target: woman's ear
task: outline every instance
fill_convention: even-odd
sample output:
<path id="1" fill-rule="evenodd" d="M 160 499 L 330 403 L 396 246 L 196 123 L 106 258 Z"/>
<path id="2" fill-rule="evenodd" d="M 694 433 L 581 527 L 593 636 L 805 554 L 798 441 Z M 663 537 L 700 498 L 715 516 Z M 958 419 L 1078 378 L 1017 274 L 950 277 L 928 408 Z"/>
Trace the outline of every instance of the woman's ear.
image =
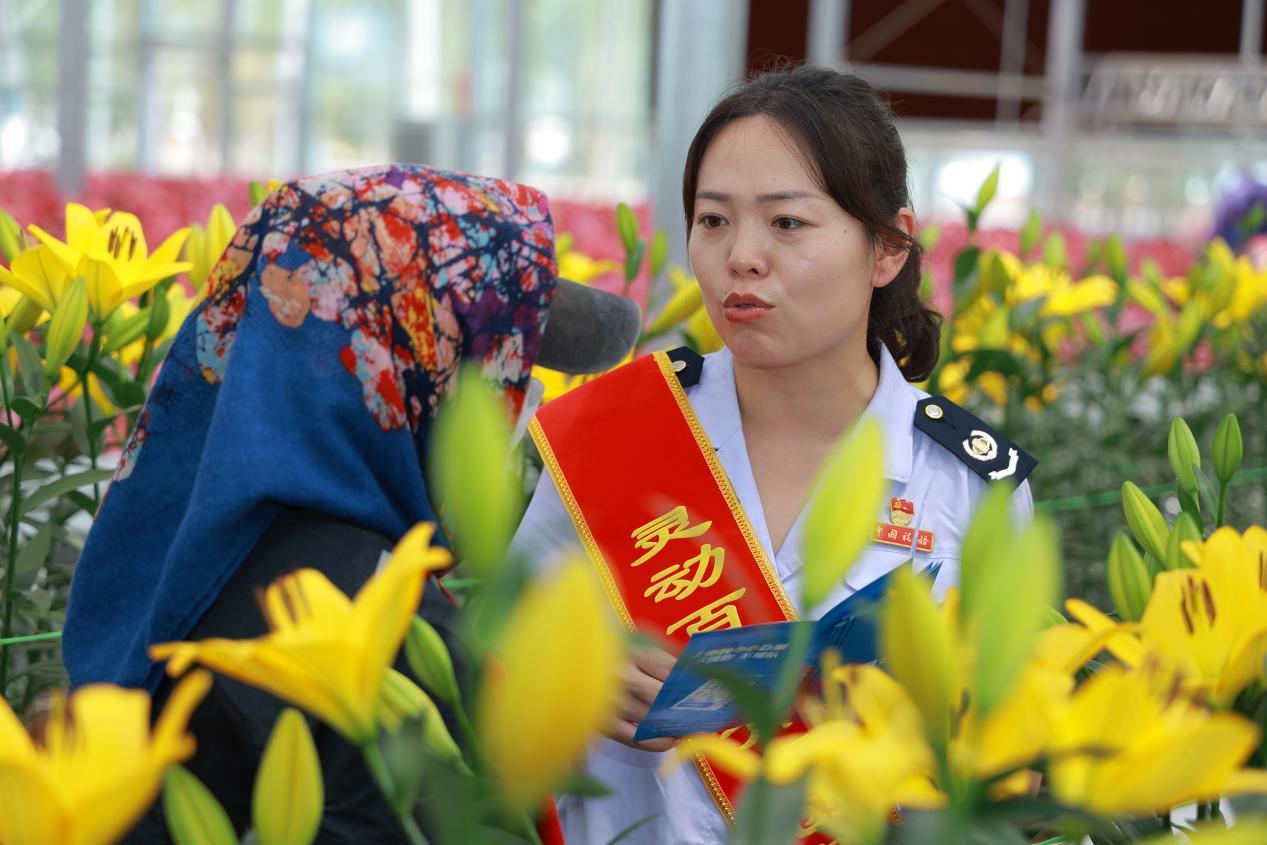
<path id="1" fill-rule="evenodd" d="M 877 244 L 876 259 L 872 281 L 873 287 L 878 288 L 886 286 L 894 279 L 904 266 L 909 254 L 909 247 L 899 243 L 887 243 L 882 240 Z M 898 210 L 893 222 L 898 229 L 914 240 L 917 226 L 914 213 L 911 209 L 904 207 Z"/>

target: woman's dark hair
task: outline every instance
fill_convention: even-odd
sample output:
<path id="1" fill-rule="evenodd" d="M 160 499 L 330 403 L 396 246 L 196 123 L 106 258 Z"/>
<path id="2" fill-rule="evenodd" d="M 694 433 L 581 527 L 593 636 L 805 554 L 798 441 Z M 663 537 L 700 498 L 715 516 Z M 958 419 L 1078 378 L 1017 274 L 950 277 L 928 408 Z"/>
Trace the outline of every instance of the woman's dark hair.
<path id="1" fill-rule="evenodd" d="M 722 129 L 736 120 L 760 115 L 772 120 L 799 142 L 799 151 L 822 188 L 842 209 L 862 223 L 873 243 L 901 246 L 909 251 L 904 266 L 887 286 L 873 290 L 868 319 L 867 346 L 871 356 L 878 364 L 881 342 L 888 347 L 908 381 L 921 381 L 929 376 L 938 359 L 941 315 L 920 300 L 921 250 L 918 243 L 893 224 L 898 211 L 909 203 L 905 152 L 890 110 L 867 81 L 824 68 L 804 67 L 766 74 L 754 78 L 719 102 L 700 126 L 689 149 L 684 170 L 683 195 L 688 237 L 692 226 L 699 171 L 707 148 Z"/>

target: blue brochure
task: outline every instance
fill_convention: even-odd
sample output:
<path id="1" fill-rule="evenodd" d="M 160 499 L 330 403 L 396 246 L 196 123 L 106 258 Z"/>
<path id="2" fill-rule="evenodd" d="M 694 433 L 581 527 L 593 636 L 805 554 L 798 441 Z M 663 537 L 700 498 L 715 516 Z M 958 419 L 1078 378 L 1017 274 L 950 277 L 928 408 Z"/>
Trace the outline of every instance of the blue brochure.
<path id="1" fill-rule="evenodd" d="M 816 622 L 778 622 L 696 633 L 691 637 L 634 736 L 634 741 L 717 731 L 740 723 L 740 713 L 730 693 L 721 682 L 692 670 L 693 664 L 710 666 L 738 676 L 767 693 L 772 693 L 788 651 L 795 626 L 813 625 L 814 635 L 805 663 L 807 673 L 817 673 L 820 656 L 826 648 L 835 648 L 844 663 L 873 663 L 878 657 L 875 605 L 886 596 L 891 573 L 886 573 L 833 607 Z M 936 564 L 921 572 L 931 580 L 940 567 Z"/>

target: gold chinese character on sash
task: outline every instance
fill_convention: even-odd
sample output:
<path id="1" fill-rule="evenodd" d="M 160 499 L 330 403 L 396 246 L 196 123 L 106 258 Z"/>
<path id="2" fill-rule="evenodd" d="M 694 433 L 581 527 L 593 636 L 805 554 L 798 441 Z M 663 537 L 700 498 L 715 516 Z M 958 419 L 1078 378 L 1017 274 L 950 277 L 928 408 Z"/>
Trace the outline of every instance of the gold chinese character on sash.
<path id="1" fill-rule="evenodd" d="M 636 567 L 660 552 L 670 540 L 699 537 L 713 525 L 711 520 L 692 526 L 685 507 L 680 505 L 663 515 L 638 528 L 631 533 L 635 548 L 647 550 L 645 554 L 630 565 Z"/>
<path id="2" fill-rule="evenodd" d="M 651 585 L 643 594 L 648 597 L 653 596 L 656 603 L 669 599 L 684 600 L 694 593 L 697 589 L 710 587 L 719 579 L 723 569 L 725 550 L 705 543 L 696 556 L 682 563 L 670 566 L 656 573 L 651 579 Z"/>
<path id="3" fill-rule="evenodd" d="M 741 598 L 746 592 L 746 588 L 740 588 L 685 616 L 666 628 L 666 634 L 670 635 L 685 625 L 687 635 L 693 635 L 702 631 L 707 631 L 734 628 L 742 625 L 738 610 L 733 603 Z"/>

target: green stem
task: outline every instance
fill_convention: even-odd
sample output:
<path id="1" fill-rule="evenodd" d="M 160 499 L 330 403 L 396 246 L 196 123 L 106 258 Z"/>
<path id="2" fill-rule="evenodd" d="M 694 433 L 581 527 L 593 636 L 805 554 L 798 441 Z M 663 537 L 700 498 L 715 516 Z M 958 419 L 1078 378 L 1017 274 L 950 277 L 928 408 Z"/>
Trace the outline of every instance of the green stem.
<path id="1" fill-rule="evenodd" d="M 18 537 L 19 533 L 21 494 L 21 480 L 23 460 L 23 455 L 20 451 L 14 454 L 14 469 L 12 483 L 11 505 L 8 528 L 8 537 L 3 599 L 3 625 L 0 629 L 0 640 L 7 640 L 11 638 L 13 613 L 15 603 L 12 588 L 16 566 Z M 7 699 L 8 674 L 10 648 L 0 646 L 0 699 Z"/>
<path id="2" fill-rule="evenodd" d="M 60 639 L 62 635 L 62 631 L 53 631 L 34 634 L 0 639 L 0 647 L 35 642 Z"/>
<path id="3" fill-rule="evenodd" d="M 1216 522 L 1215 529 L 1224 526 L 1226 497 L 1228 486 L 1226 482 L 1221 482 L 1217 510 Z"/>
<path id="4" fill-rule="evenodd" d="M 376 739 L 372 739 L 361 745 L 361 750 L 370 771 L 387 801 L 396 813 L 411 845 L 428 845 L 428 841 L 417 824 L 409 807 L 398 807 L 394 798 L 395 792 L 394 780 L 383 758 Z"/>
<path id="5" fill-rule="evenodd" d="M 97 439 L 92 430 L 93 426 L 93 416 L 92 412 L 93 402 L 90 387 L 90 374 L 99 354 L 101 326 L 94 326 L 85 368 L 79 376 L 82 385 L 88 447 L 90 463 L 93 470 L 98 469 Z M 93 487 L 95 504 L 99 507 L 101 499 L 99 484 L 94 482 Z"/>

